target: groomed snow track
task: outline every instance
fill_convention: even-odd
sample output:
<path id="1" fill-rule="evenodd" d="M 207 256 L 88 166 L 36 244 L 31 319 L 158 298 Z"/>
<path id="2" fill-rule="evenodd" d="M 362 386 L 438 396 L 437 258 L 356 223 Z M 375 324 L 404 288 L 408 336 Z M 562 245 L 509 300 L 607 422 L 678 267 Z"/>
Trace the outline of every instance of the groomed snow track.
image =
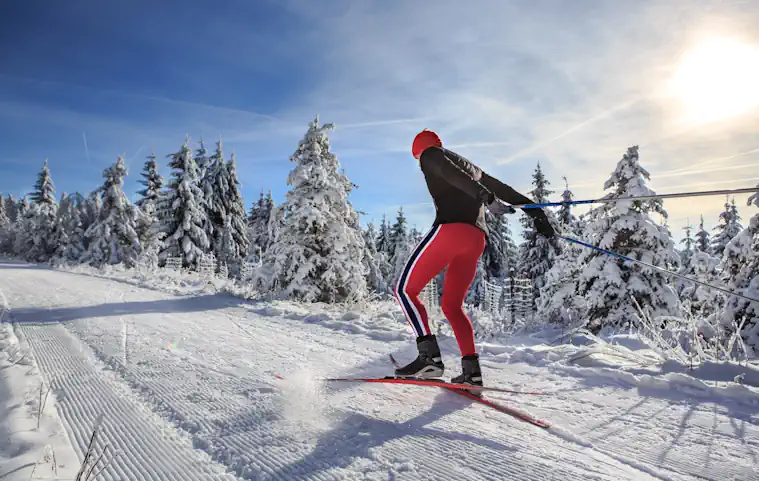
<path id="1" fill-rule="evenodd" d="M 757 480 L 758 426 L 752 409 L 668 396 L 568 377 L 546 368 L 484 360 L 483 365 L 491 383 L 557 391 L 548 397 L 491 396 L 542 417 L 576 436 L 547 432 L 445 391 L 420 387 L 361 385 L 324 386 L 312 381 L 323 375 L 385 375 L 387 354 L 411 355 L 409 342 L 388 342 L 282 316 L 241 305 L 241 300 L 224 295 L 181 297 L 107 280 L 0 260 L 0 287 L 11 305 L 16 333 L 30 344 L 35 362 L 56 393 L 56 409 L 75 449 L 81 456 L 98 415 L 104 414 L 101 446 L 107 443 L 121 454 L 98 480 L 290 480 L 294 479 L 441 480 L 485 479 L 500 480 Z"/>

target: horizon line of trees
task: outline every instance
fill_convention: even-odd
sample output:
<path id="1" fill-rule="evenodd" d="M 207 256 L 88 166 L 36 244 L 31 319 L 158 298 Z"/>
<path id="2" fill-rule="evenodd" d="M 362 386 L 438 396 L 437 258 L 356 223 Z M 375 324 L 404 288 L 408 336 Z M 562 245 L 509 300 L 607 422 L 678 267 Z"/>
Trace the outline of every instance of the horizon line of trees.
<path id="1" fill-rule="evenodd" d="M 384 214 L 379 225 L 360 226 L 360 213 L 351 205 L 350 194 L 357 186 L 348 179 L 330 148 L 328 135 L 335 125 L 321 124 L 316 116 L 288 160 L 294 165 L 286 180 L 290 188 L 281 204 L 263 191 L 246 212 L 237 176 L 235 155 L 225 156 L 221 139 L 210 154 L 202 140 L 193 152 L 188 135 L 179 150 L 166 156 L 171 173 L 168 182 L 161 176 L 155 154 L 149 155 L 141 173 L 139 199 L 133 204 L 122 189 L 128 173 L 122 156 L 103 171 L 103 184 L 86 196 L 79 193 L 55 195 L 55 186 L 46 160 L 31 193 L 18 200 L 0 195 L 0 251 L 33 262 L 54 264 L 125 265 L 163 266 L 168 258 L 180 258 L 183 267 L 194 270 L 205 257 L 212 256 L 231 277 L 239 277 L 244 263 L 252 259 L 262 263 L 251 282 L 262 292 L 274 291 L 295 300 L 333 302 L 366 298 L 373 293 L 389 296 L 408 256 L 422 236 L 399 209 L 392 223 Z M 632 265 L 594 251 L 539 236 L 530 217 L 522 215 L 523 240 L 518 244 L 514 241 L 508 219 L 485 212 L 490 234 L 467 301 L 476 306 L 487 283 L 500 283 L 510 275 L 529 279 L 533 283 L 535 314 L 547 322 L 566 323 L 585 318 L 590 329 L 625 328 L 638 323 L 639 308 L 653 318 L 696 318 L 712 320 L 726 332 L 740 330 L 749 345 L 759 347 L 758 311 L 750 304 L 636 264 Z M 604 203 L 579 216 L 567 205 L 546 214 L 557 229 L 600 247 L 737 292 L 759 291 L 759 221 L 755 215 L 745 228 L 734 199 L 727 201 L 712 234 L 705 229 L 703 215 L 697 230 L 688 224 L 679 247 L 675 245 L 661 199 Z M 604 185 L 607 199 L 655 194 L 648 185 L 650 174 L 640 163 L 638 145 L 628 148 Z M 528 196 L 537 202 L 549 202 L 553 191 L 538 162 Z M 573 195 L 565 177 L 561 201 L 572 201 Z"/>

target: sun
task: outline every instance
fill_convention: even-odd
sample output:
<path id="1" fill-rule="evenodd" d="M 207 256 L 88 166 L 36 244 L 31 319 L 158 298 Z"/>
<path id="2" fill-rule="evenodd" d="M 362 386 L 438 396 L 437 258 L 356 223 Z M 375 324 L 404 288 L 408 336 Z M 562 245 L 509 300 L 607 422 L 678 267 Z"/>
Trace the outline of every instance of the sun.
<path id="1" fill-rule="evenodd" d="M 687 117 L 692 121 L 700 123 L 719 121 L 743 113 L 759 105 L 759 47 L 728 38 L 717 38 L 700 44 L 684 56 L 673 79 L 674 94 L 681 99 L 687 112 Z"/>

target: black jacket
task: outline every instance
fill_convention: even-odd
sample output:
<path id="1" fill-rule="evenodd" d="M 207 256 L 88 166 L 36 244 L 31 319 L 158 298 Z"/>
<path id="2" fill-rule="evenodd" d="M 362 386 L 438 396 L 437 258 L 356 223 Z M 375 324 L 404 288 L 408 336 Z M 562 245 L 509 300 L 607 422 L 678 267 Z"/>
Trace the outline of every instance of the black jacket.
<path id="1" fill-rule="evenodd" d="M 496 197 L 509 204 L 529 204 L 534 202 L 497 179 L 489 175 L 466 158 L 448 149 L 434 146 L 426 149 L 420 157 L 420 165 L 436 208 L 436 216 L 434 224 L 463 223 L 474 225 L 488 234 L 483 207 L 493 201 Z M 536 221 L 550 226 L 544 212 L 540 209 L 522 209 Z"/>

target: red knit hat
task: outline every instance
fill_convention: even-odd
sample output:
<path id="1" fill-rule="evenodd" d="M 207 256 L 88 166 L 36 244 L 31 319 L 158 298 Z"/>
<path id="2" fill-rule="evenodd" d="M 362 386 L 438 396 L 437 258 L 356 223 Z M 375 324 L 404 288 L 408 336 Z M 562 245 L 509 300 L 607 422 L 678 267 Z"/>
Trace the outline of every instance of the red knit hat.
<path id="1" fill-rule="evenodd" d="M 418 160 L 424 150 L 432 146 L 438 146 L 442 147 L 442 142 L 439 136 L 435 132 L 425 129 L 423 131 L 416 135 L 412 144 L 412 155 Z"/>

